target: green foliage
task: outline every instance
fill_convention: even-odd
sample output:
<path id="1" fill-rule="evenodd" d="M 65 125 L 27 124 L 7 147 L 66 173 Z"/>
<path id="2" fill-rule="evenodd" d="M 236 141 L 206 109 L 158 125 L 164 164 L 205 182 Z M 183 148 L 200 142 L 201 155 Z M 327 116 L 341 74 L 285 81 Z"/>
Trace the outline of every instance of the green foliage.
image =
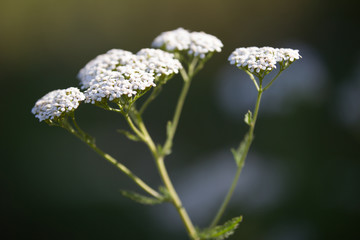
<path id="1" fill-rule="evenodd" d="M 171 154 L 172 142 L 173 141 L 167 141 L 167 144 L 163 147 L 165 148 L 162 148 L 160 152 L 163 154 L 161 155 L 167 156 L 165 155 L 169 155 Z M 172 122 L 170 121 L 167 122 L 166 131 L 167 135 L 167 139 L 172 139 L 172 137 L 174 134 L 173 126 L 174 126 Z"/>
<path id="2" fill-rule="evenodd" d="M 235 229 L 237 228 L 239 224 L 242 220 L 242 216 L 240 216 L 232 219 L 226 222 L 222 225 L 219 225 L 212 228 L 207 229 L 200 231 L 198 231 L 198 236 L 199 236 L 201 240 L 222 240 L 227 238 L 234 233 Z"/>
<path id="3" fill-rule="evenodd" d="M 249 140 L 251 143 L 251 140 L 249 136 L 249 134 L 246 134 L 240 144 L 238 148 L 236 149 L 232 148 L 231 151 L 234 157 L 236 163 L 238 167 L 242 166 L 244 165 L 244 161 L 247 153 L 247 144 L 249 144 Z"/>
<path id="4" fill-rule="evenodd" d="M 117 131 L 122 134 L 126 136 L 129 140 L 136 141 L 140 141 L 141 139 L 137 136 L 127 131 L 122 129 L 118 129 Z"/>
<path id="5" fill-rule="evenodd" d="M 252 122 L 253 122 L 253 118 L 252 113 L 249 109 L 248 111 L 245 115 L 245 116 L 244 120 L 247 125 L 251 126 Z"/>
<path id="6" fill-rule="evenodd" d="M 161 188 L 160 191 L 162 191 L 164 195 L 158 198 L 150 197 L 139 194 L 135 192 L 123 190 L 121 190 L 121 194 L 126 197 L 136 202 L 147 205 L 152 205 L 159 204 L 164 202 L 168 202 L 169 200 L 168 194 Z"/>

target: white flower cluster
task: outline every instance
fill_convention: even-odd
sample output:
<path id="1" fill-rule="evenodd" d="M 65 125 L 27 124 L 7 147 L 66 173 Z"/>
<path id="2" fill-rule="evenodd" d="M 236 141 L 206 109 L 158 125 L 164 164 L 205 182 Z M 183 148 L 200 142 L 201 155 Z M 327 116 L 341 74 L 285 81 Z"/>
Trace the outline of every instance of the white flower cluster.
<path id="1" fill-rule="evenodd" d="M 171 31 L 164 32 L 155 38 L 152 44 L 153 47 L 162 48 L 172 52 L 177 51 L 187 51 L 188 54 L 196 57 L 205 58 L 206 54 L 217 51 L 217 52 L 221 52 L 221 49 L 223 46 L 222 42 L 214 36 L 203 32 L 190 32 L 182 28 L 178 28 L 178 29 Z"/>
<path id="2" fill-rule="evenodd" d="M 265 71 L 271 71 L 276 68 L 276 64 L 278 63 L 284 66 L 300 58 L 299 51 L 288 48 L 280 48 L 264 47 L 260 48 L 256 47 L 250 47 L 246 48 L 238 48 L 230 55 L 228 59 L 231 64 L 235 65 L 240 68 L 246 69 L 252 72 L 256 72 L 257 73 Z"/>
<path id="3" fill-rule="evenodd" d="M 120 65 L 125 65 L 134 56 L 131 52 L 119 49 L 112 49 L 106 53 L 98 56 L 94 59 L 87 63 L 85 67 L 81 69 L 78 75 L 80 82 L 81 88 L 84 89 L 88 88 L 91 81 L 98 75 L 105 71 L 110 70 L 115 70 L 116 67 Z"/>
<path id="4" fill-rule="evenodd" d="M 176 59 L 175 59 L 173 54 L 157 49 L 143 49 L 139 51 L 136 55 L 128 51 L 123 50 L 119 49 L 112 49 L 106 53 L 98 56 L 87 64 L 84 68 L 80 70 L 78 77 L 80 80 L 80 84 L 82 89 L 86 89 L 90 87 L 90 82 L 98 76 L 98 75 L 103 74 L 109 71 L 117 71 L 117 66 L 131 66 L 132 68 L 147 72 L 152 74 L 156 77 L 161 76 L 161 75 L 166 76 L 178 73 L 182 66 L 180 62 Z"/>
<path id="5" fill-rule="evenodd" d="M 174 58 L 174 54 L 170 53 L 157 49 L 146 48 L 141 50 L 136 54 L 137 56 L 138 66 L 139 64 L 140 68 L 149 73 L 154 74 L 155 77 L 168 76 L 173 74 L 177 74 L 182 67 L 181 63 L 176 59 Z"/>
<path id="6" fill-rule="evenodd" d="M 116 68 L 116 71 L 109 71 L 111 70 L 104 71 L 98 75 L 90 82 L 89 87 L 84 93 L 86 98 L 84 102 L 94 104 L 101 101 L 105 98 L 111 101 L 119 98 L 123 95 L 130 97 L 135 96 L 139 91 L 144 90 L 152 86 L 155 86 L 154 80 L 154 76 L 150 73 L 134 68 L 130 64 L 125 66 L 120 66 Z"/>
<path id="7" fill-rule="evenodd" d="M 144 90 L 155 85 L 156 77 L 169 76 L 179 72 L 182 67 L 181 63 L 175 58 L 173 54 L 157 49 L 141 49 L 136 55 L 130 52 L 118 49 L 113 49 L 104 54 L 100 55 L 90 62 L 79 72 L 78 77 L 83 90 L 85 89 L 86 103 L 90 102 L 94 104 L 97 101 L 101 101 L 104 97 L 111 101 L 123 95 L 130 97 L 136 95 L 138 91 Z"/>
<path id="8" fill-rule="evenodd" d="M 62 114 L 70 112 L 75 110 L 79 106 L 79 102 L 85 100 L 85 96 L 78 88 L 70 87 L 70 88 L 59 90 L 55 90 L 48 93 L 36 102 L 35 105 L 32 109 L 32 113 L 41 121 L 49 119 L 51 120 L 56 117 L 60 117 Z"/>

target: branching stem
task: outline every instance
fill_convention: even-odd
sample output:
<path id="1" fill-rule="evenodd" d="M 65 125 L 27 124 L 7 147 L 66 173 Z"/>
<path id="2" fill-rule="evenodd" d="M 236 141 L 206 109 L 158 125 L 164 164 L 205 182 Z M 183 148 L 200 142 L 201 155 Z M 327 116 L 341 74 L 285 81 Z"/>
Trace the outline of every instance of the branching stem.
<path id="1" fill-rule="evenodd" d="M 141 179 L 133 173 L 124 165 L 119 162 L 114 158 L 97 147 L 92 137 L 83 131 L 78 125 L 75 120 L 75 116 L 71 116 L 72 120 L 75 127 L 75 129 L 72 127 L 70 123 L 66 121 L 64 126 L 63 127 L 71 133 L 87 144 L 90 147 L 97 153 L 102 157 L 114 165 L 124 173 L 130 178 L 141 188 L 146 192 L 152 196 L 156 198 L 161 198 L 162 196 L 155 190 L 148 185 Z"/>
<path id="2" fill-rule="evenodd" d="M 137 129 L 128 116 L 127 120 L 130 126 L 133 130 L 148 147 L 150 150 L 154 158 L 161 178 L 171 198 L 171 202 L 175 207 L 181 218 L 189 235 L 192 240 L 200 240 L 198 236 L 195 228 L 187 212 L 183 206 L 181 201 L 173 185 L 166 169 L 164 161 L 165 156 L 171 151 L 173 141 L 184 104 L 191 82 L 194 72 L 196 69 L 197 60 L 193 60 L 189 65 L 188 72 L 182 69 L 181 72 L 184 82 L 184 84 L 178 100 L 171 125 L 167 130 L 167 137 L 164 144 L 162 148 L 157 148 L 146 128 L 141 116 L 142 111 L 141 110 L 137 116 L 137 123 L 138 127 Z"/>

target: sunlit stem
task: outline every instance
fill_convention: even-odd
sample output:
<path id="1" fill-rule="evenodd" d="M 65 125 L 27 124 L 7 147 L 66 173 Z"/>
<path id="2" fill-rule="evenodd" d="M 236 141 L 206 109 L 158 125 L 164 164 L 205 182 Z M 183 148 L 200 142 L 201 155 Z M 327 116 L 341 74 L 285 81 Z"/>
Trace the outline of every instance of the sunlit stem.
<path id="1" fill-rule="evenodd" d="M 146 143 L 154 158 L 156 159 L 158 156 L 159 155 L 155 144 L 147 130 L 143 121 L 141 117 L 138 118 L 138 123 L 140 130 L 142 133 L 144 137 L 144 142 Z"/>
<path id="2" fill-rule="evenodd" d="M 195 58 L 188 65 L 188 71 L 181 69 L 180 71 L 184 81 L 171 124 L 167 131 L 167 137 L 162 148 L 161 147 L 157 148 L 150 135 L 142 119 L 142 114 L 148 105 L 156 96 L 158 90 L 154 90 L 152 94 L 142 107 L 139 112 L 134 111 L 134 115 L 130 116 L 127 112 L 122 112 L 128 124 L 133 131 L 148 147 L 154 158 L 161 178 L 170 195 L 171 201 L 175 207 L 181 218 L 189 235 L 192 240 L 200 240 L 197 234 L 196 230 L 177 193 L 170 179 L 164 163 L 164 158 L 171 150 L 173 141 L 183 107 L 186 97 L 190 87 L 191 81 L 195 73 L 202 65 L 198 65 L 199 58 Z M 136 118 L 136 125 L 133 123 L 132 118 Z"/>
<path id="3" fill-rule="evenodd" d="M 158 169 L 160 173 L 162 179 L 171 197 L 173 205 L 174 205 L 182 220 L 188 233 L 192 240 L 200 240 L 198 236 L 195 228 L 187 212 L 183 206 L 181 201 L 177 193 L 174 188 L 172 183 L 167 172 L 164 162 L 164 157 L 159 157 L 156 161 Z"/>
<path id="4" fill-rule="evenodd" d="M 184 81 L 183 87 L 180 94 L 175 111 L 171 125 L 170 129 L 168 129 L 168 133 L 167 131 L 168 136 L 163 147 L 163 153 L 169 153 L 171 149 L 173 141 L 176 131 L 180 117 L 186 97 L 189 90 L 194 73 L 194 71 L 196 71 L 195 67 L 197 63 L 197 58 L 195 58 L 189 65 L 188 72 L 187 72 L 183 69 L 180 70 L 180 72 Z"/>
<path id="5" fill-rule="evenodd" d="M 254 76 L 250 71 L 246 70 L 245 71 L 249 76 L 253 82 L 257 90 L 259 91 L 260 89 Z"/>
<path id="6" fill-rule="evenodd" d="M 151 138 L 139 113 L 138 116 L 138 123 L 140 134 L 143 138 L 143 140 L 148 146 L 150 150 L 153 154 L 160 176 L 171 198 L 171 201 L 175 207 L 181 218 L 189 235 L 192 240 L 200 240 L 198 236 L 195 228 L 187 212 L 183 206 L 181 201 L 172 183 L 165 166 L 164 159 L 166 153 L 170 152 L 175 134 L 181 114 L 186 97 L 190 86 L 193 75 L 196 70 L 196 66 L 198 59 L 195 59 L 189 64 L 187 73 L 184 69 L 181 69 L 181 74 L 183 78 L 184 82 L 183 87 L 181 91 L 170 127 L 168 130 L 167 137 L 163 147 L 158 149 Z"/>
<path id="7" fill-rule="evenodd" d="M 179 214 L 191 239 L 195 240 L 199 240 L 197 233 L 194 226 L 185 209 L 183 206 L 181 201 L 170 179 L 164 163 L 164 157 L 159 151 L 156 147 L 146 128 L 144 123 L 140 117 L 138 117 L 138 123 L 140 132 L 143 137 L 143 141 L 145 142 L 152 153 L 154 158 L 161 178 L 171 198 L 171 202 L 175 207 Z M 138 134 L 137 132 L 134 133 Z"/>
<path id="8" fill-rule="evenodd" d="M 75 120 L 75 116 L 71 116 L 75 129 L 74 129 L 68 121 L 64 122 L 64 123 L 63 127 L 71 133 L 87 144 L 90 147 L 97 153 L 102 157 L 114 165 L 120 170 L 124 173 L 130 178 L 141 188 L 146 192 L 152 196 L 160 199 L 162 196 L 155 190 L 148 185 L 141 179 L 134 174 L 124 165 L 119 162 L 114 158 L 108 154 L 104 152 L 99 148 L 96 145 L 93 137 L 92 137 L 86 133 L 80 128 Z"/>
<path id="9" fill-rule="evenodd" d="M 254 137 L 254 131 L 256 122 L 258 115 L 260 104 L 261 99 L 263 91 L 261 83 L 262 83 L 261 78 L 260 80 L 260 86 L 258 87 L 256 83 L 256 85 L 258 89 L 257 101 L 256 101 L 254 113 L 253 118 L 250 124 L 250 127 L 247 134 L 246 134 L 244 139 L 245 143 L 245 148 L 243 153 L 241 156 L 237 170 L 229 190 L 224 200 L 215 217 L 211 223 L 210 227 L 213 227 L 217 225 L 225 211 L 232 196 L 236 187 L 238 180 L 243 168 L 245 161 L 246 158 Z M 255 80 L 251 73 L 248 75 L 251 75 L 253 80 Z"/>
<path id="10" fill-rule="evenodd" d="M 134 132 L 142 141 L 146 143 L 147 141 L 147 140 L 143 133 L 136 127 L 128 113 L 123 113 L 123 115 L 125 118 L 125 119 L 130 127 Z"/>
<path id="11" fill-rule="evenodd" d="M 263 88 L 263 91 L 267 90 L 277 78 L 282 72 L 284 70 L 279 70 L 279 71 L 275 77 Z"/>
<path id="12" fill-rule="evenodd" d="M 143 104 L 140 109 L 138 113 L 140 115 L 142 115 L 145 110 L 148 106 L 158 95 L 161 91 L 162 89 L 162 85 L 158 85 L 160 86 L 156 86 L 152 91 L 150 95 Z"/>

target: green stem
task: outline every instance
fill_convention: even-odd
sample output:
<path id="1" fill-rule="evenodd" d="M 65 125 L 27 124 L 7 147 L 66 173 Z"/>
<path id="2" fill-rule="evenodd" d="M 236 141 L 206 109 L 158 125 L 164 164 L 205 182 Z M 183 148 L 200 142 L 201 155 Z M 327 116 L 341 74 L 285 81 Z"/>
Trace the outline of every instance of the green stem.
<path id="1" fill-rule="evenodd" d="M 255 125 L 257 118 L 260 105 L 261 98 L 263 91 L 261 84 L 259 88 L 259 89 L 253 117 L 249 130 L 246 136 L 245 137 L 245 148 L 243 153 L 241 156 L 239 163 L 240 163 L 238 167 L 234 178 L 230 188 L 221 206 L 211 224 L 210 227 L 213 227 L 217 225 L 222 216 L 225 211 L 232 196 L 236 187 L 239 177 L 243 168 L 244 164 L 246 158 L 250 147 L 253 140 L 253 136 Z"/>
<path id="2" fill-rule="evenodd" d="M 259 91 L 260 88 L 259 87 L 256 80 L 251 72 L 247 70 L 244 71 L 249 75 L 249 76 L 253 82 L 257 90 Z"/>
<path id="3" fill-rule="evenodd" d="M 114 158 L 97 147 L 94 141 L 89 141 L 89 135 L 84 132 L 78 125 L 76 122 L 74 117 L 72 117 L 73 122 L 75 127 L 77 131 L 67 122 L 67 124 L 63 127 L 66 129 L 88 145 L 90 147 L 97 153 L 102 157 L 114 165 L 129 177 L 141 188 L 146 192 L 152 196 L 156 198 L 161 198 L 162 196 L 155 190 L 149 186 L 141 179 L 134 174 L 124 165 L 120 163 Z M 92 136 L 91 139 L 93 139 Z"/>
<path id="4" fill-rule="evenodd" d="M 149 148 L 154 158 L 161 178 L 170 195 L 172 204 L 174 205 L 180 216 L 191 239 L 194 240 L 201 240 L 197 235 L 196 230 L 177 193 L 171 181 L 165 166 L 164 161 L 165 155 L 171 151 L 173 141 L 180 117 L 187 94 L 189 90 L 192 78 L 197 69 L 198 60 L 196 57 L 188 66 L 188 72 L 181 68 L 181 74 L 185 83 L 180 94 L 171 125 L 167 130 L 167 138 L 162 148 L 157 148 L 146 128 L 141 116 L 148 104 L 153 100 L 152 96 L 156 96 L 156 92 L 154 91 L 150 98 L 145 102 L 140 111 L 135 114 L 136 120 L 136 127 L 128 113 L 123 114 L 130 127 L 134 132 Z"/>
<path id="5" fill-rule="evenodd" d="M 143 141 L 145 142 L 152 153 L 154 158 L 161 178 L 168 191 L 169 194 L 172 200 L 172 204 L 174 205 L 180 216 L 191 239 L 195 240 L 199 240 L 197 233 L 194 226 L 185 209 L 183 206 L 181 201 L 170 179 L 164 163 L 164 157 L 158 151 L 141 118 L 142 117 L 138 117 L 139 128 L 143 137 Z"/>
<path id="6" fill-rule="evenodd" d="M 116 161 L 113 157 L 108 154 L 105 153 L 94 145 L 89 145 L 92 149 L 105 159 L 112 163 L 114 165 L 127 175 L 129 177 L 140 187 L 146 192 L 150 194 L 152 196 L 156 198 L 161 198 L 161 195 L 156 191 L 149 186 L 141 179 L 131 172 L 127 167 L 120 163 Z"/>
<path id="7" fill-rule="evenodd" d="M 279 71 L 275 77 L 263 88 L 263 91 L 267 90 L 277 78 L 282 72 L 282 70 L 279 70 Z"/>
<path id="8" fill-rule="evenodd" d="M 158 85 L 160 86 L 155 87 L 151 93 L 151 95 L 149 96 L 141 107 L 139 111 L 139 115 L 142 115 L 145 110 L 148 106 L 158 95 L 161 91 L 162 89 L 162 85 Z"/>
<path id="9" fill-rule="evenodd" d="M 180 216 L 191 239 L 195 240 L 199 240 L 196 230 L 187 212 L 183 206 L 181 201 L 170 179 L 164 163 L 164 157 L 158 157 L 156 161 L 158 169 L 160 173 L 162 180 L 168 191 L 172 199 L 172 202 Z"/>
<path id="10" fill-rule="evenodd" d="M 147 130 L 143 121 L 141 117 L 141 111 L 137 116 L 138 121 L 137 121 L 140 133 L 134 131 L 145 142 L 152 153 L 154 158 L 161 178 L 171 198 L 172 202 L 181 218 L 189 235 L 192 240 L 200 240 L 198 236 L 195 228 L 187 212 L 183 206 L 181 201 L 172 183 L 164 163 L 164 157 L 166 153 L 170 152 L 175 134 L 184 104 L 191 82 L 194 73 L 197 60 L 195 60 L 189 65 L 188 72 L 182 69 L 181 73 L 184 80 L 184 84 L 178 100 L 177 104 L 171 125 L 168 129 L 167 136 L 166 140 L 161 150 L 156 148 L 156 146 Z M 131 120 L 127 122 L 131 123 Z"/>
<path id="11" fill-rule="evenodd" d="M 191 84 L 191 82 L 193 75 L 192 76 L 194 69 L 191 64 L 189 68 L 189 73 L 186 73 L 182 68 L 181 70 L 181 74 L 184 80 L 184 84 L 179 97 L 171 125 L 171 126 L 168 130 L 167 134 L 167 138 L 164 144 L 163 149 L 163 153 L 166 154 L 170 152 L 171 152 L 172 145 L 173 141 L 176 131 L 181 114 L 185 100 Z"/>
<path id="12" fill-rule="evenodd" d="M 125 118 L 125 119 L 129 125 L 130 127 L 134 132 L 142 141 L 146 143 L 147 141 L 146 137 L 144 135 L 142 131 L 137 128 L 131 119 L 128 113 L 123 113 L 123 115 Z"/>
<path id="13" fill-rule="evenodd" d="M 156 146 L 150 135 L 147 130 L 143 121 L 141 117 L 138 117 L 138 123 L 140 130 L 142 133 L 144 137 L 144 141 L 147 145 L 155 159 L 157 158 L 159 154 L 158 154 Z"/>

